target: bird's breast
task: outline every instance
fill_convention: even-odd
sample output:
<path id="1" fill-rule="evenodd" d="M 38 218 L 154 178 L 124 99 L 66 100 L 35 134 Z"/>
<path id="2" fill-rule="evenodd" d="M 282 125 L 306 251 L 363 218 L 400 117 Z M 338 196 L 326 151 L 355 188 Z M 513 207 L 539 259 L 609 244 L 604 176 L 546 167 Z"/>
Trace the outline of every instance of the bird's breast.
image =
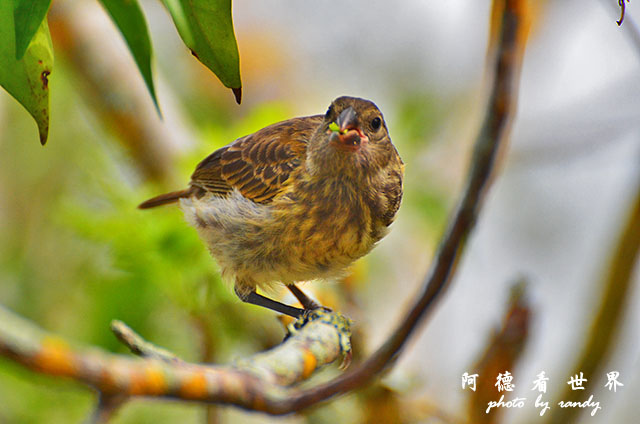
<path id="1" fill-rule="evenodd" d="M 360 190 L 354 182 L 335 178 L 312 182 L 307 181 L 297 185 L 279 204 L 273 204 L 277 211 L 275 215 L 282 225 L 283 238 L 291 241 L 291 253 L 298 256 L 302 261 L 317 264 L 319 268 L 343 268 L 370 251 L 373 246 L 386 232 L 375 218 L 371 203 L 364 191 Z"/>

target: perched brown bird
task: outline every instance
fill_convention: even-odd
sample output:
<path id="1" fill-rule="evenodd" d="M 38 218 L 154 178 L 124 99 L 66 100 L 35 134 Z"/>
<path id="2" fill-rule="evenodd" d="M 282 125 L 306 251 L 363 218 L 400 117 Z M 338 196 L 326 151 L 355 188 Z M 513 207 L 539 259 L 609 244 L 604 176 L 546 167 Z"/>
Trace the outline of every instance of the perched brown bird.
<path id="1" fill-rule="evenodd" d="M 333 101 L 325 114 L 292 119 L 271 125 L 215 151 L 198 165 L 192 176 L 189 188 L 155 197 L 141 204 L 142 209 L 179 201 L 187 219 L 197 230 L 222 269 L 223 277 L 234 280 L 236 294 L 242 301 L 262 306 L 296 318 L 304 311 L 278 302 L 256 293 L 256 287 L 266 288 L 278 283 L 285 284 L 307 310 L 319 306 L 296 287 L 294 283 L 319 278 L 334 278 L 341 275 L 351 263 L 369 252 L 380 239 L 386 235 L 399 207 L 402 195 L 403 163 L 391 141 L 381 112 L 372 101 L 350 97 L 341 97 Z"/>

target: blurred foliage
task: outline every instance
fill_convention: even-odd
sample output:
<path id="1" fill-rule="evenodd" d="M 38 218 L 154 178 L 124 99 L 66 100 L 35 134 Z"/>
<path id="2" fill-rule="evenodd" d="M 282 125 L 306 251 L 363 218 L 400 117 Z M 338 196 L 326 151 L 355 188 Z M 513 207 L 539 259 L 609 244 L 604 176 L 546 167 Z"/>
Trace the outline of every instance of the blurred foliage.
<path id="1" fill-rule="evenodd" d="M 433 132 L 439 128 L 439 123 L 445 119 L 448 112 L 447 108 L 443 106 L 443 101 L 435 101 L 436 97 L 432 92 L 412 90 L 414 91 L 403 91 L 401 96 L 398 96 L 397 115 L 397 119 L 394 123 L 394 128 L 402 129 L 402 135 L 403 139 L 408 141 L 403 152 L 405 156 L 416 153 L 423 149 L 430 144 Z"/>
<path id="2" fill-rule="evenodd" d="M 151 65 L 152 51 L 151 43 L 145 18 L 141 8 L 137 1 L 123 0 L 99 0 L 106 9 L 125 39 L 138 68 L 153 99 L 155 106 L 159 109 L 155 88 L 153 81 Z"/>

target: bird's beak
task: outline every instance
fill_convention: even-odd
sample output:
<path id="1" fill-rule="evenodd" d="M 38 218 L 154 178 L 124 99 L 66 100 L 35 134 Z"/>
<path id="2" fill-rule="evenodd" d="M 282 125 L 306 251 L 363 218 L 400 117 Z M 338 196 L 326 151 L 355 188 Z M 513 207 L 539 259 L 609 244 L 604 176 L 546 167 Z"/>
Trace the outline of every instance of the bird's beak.
<path id="1" fill-rule="evenodd" d="M 348 108 L 342 111 L 338 117 L 336 121 L 341 133 L 345 133 L 349 129 L 358 129 L 358 119 L 356 111 L 352 107 L 348 107 Z"/>
<path id="2" fill-rule="evenodd" d="M 358 117 L 356 111 L 351 107 L 349 107 L 342 111 L 334 123 L 330 124 L 330 142 L 344 150 L 354 151 L 359 149 L 361 147 L 362 143 L 368 140 L 368 138 L 359 127 Z"/>

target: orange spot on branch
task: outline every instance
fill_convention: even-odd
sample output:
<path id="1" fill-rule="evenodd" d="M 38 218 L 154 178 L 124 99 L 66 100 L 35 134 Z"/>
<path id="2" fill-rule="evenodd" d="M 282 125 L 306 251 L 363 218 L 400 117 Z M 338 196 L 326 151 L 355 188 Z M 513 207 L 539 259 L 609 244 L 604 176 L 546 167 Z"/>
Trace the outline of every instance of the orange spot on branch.
<path id="1" fill-rule="evenodd" d="M 194 374 L 184 381 L 181 387 L 180 392 L 181 396 L 190 399 L 201 399 L 206 397 L 207 393 L 207 389 L 206 378 L 204 373 L 198 373 Z"/>
<path id="2" fill-rule="evenodd" d="M 313 353 L 306 349 L 303 353 L 303 378 L 307 378 L 315 371 L 317 364 L 317 360 Z"/>
<path id="3" fill-rule="evenodd" d="M 158 395 L 166 393 L 167 389 L 167 382 L 164 373 L 160 367 L 153 365 L 149 365 L 136 371 L 131 376 L 129 387 L 129 394 L 134 395 Z"/>
<path id="4" fill-rule="evenodd" d="M 146 393 L 153 394 L 161 394 L 166 393 L 168 386 L 165 375 L 161 368 L 157 366 L 150 366 L 145 369 L 146 383 L 147 388 Z"/>
<path id="5" fill-rule="evenodd" d="M 34 366 L 43 372 L 51 375 L 68 376 L 73 376 L 75 369 L 74 363 L 75 359 L 73 352 L 66 342 L 59 338 L 55 337 L 45 337 L 42 342 L 42 349 L 34 356 Z"/>

